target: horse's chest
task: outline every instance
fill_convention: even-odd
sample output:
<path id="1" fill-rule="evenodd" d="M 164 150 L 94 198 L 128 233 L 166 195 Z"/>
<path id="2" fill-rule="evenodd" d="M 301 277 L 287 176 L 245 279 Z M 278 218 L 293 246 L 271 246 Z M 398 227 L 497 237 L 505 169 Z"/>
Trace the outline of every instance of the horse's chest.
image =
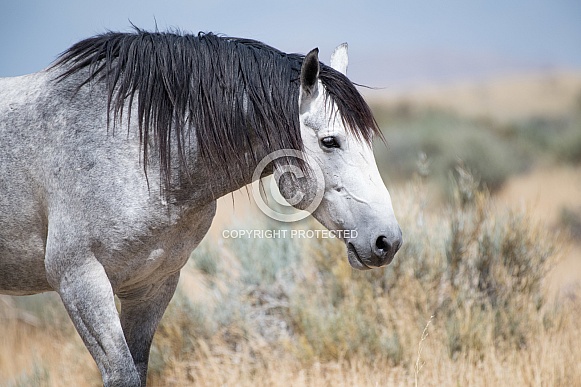
<path id="1" fill-rule="evenodd" d="M 145 238 L 134 243 L 131 249 L 133 253 L 121 260 L 115 260 L 116 264 L 111 267 L 111 273 L 108 273 L 114 289 L 120 292 L 132 291 L 137 288 L 143 288 L 147 289 L 150 284 L 155 284 L 181 269 L 185 264 L 191 253 L 201 241 L 209 229 L 215 210 L 215 203 L 204 210 L 189 214 L 170 226 L 164 228 Z M 121 262 L 122 267 L 118 267 Z"/>
<path id="2" fill-rule="evenodd" d="M 129 271 L 124 273 L 120 272 L 111 279 L 112 286 L 116 294 L 123 298 L 149 298 L 156 290 L 159 285 L 170 275 L 180 270 L 187 261 L 189 253 L 184 249 L 170 249 L 158 248 L 151 251 L 145 260 L 134 266 Z M 196 246 L 191 246 L 192 251 Z"/>

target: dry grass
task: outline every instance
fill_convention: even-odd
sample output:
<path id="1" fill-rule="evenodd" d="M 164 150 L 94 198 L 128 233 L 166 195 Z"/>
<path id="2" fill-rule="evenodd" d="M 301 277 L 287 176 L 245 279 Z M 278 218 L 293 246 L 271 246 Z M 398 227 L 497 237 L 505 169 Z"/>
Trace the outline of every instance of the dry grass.
<path id="1" fill-rule="evenodd" d="M 579 363 L 579 350 L 568 352 L 576 342 L 578 349 L 580 329 L 572 322 L 560 334 L 541 336 L 527 351 L 511 350 L 505 351 L 490 347 L 483 356 L 475 356 L 467 355 L 452 361 L 433 338 L 426 339 L 422 357 L 425 363 L 419 374 L 418 386 L 581 386 L 581 369 Z M 344 386 L 414 386 L 414 375 L 408 367 L 400 366 L 390 366 L 372 359 L 361 357 L 347 361 L 317 362 L 304 364 L 292 358 L 279 357 L 275 358 L 270 357 L 268 363 L 260 366 L 229 361 L 212 356 L 196 358 L 194 363 L 179 363 L 166 374 L 152 380 L 152 386 L 179 386 L 195 384 L 201 386 Z M 434 329 L 431 334 L 435 337 L 440 333 Z"/>
<path id="2" fill-rule="evenodd" d="M 366 273 L 353 272 L 347 264 L 343 244 L 333 240 L 291 241 L 256 241 L 224 240 L 220 233 L 226 228 L 276 228 L 249 203 L 245 190 L 235 194 L 234 214 L 238 220 L 232 220 L 232 197 L 223 198 L 212 231 L 185 269 L 178 290 L 155 337 L 150 363 L 149 386 L 444 386 L 581 386 L 581 284 L 571 273 L 579 269 L 579 248 L 563 249 L 564 236 L 556 231 L 555 219 L 537 211 L 574 197 L 570 183 L 577 178 L 578 169 L 568 168 L 542 172 L 537 177 L 508 185 L 500 192 L 501 202 L 491 198 L 464 174 L 456 188 L 455 203 L 446 209 L 432 207 L 433 192 L 421 179 L 391 192 L 407 243 L 390 268 Z M 54 294 L 22 298 L 0 297 L 0 386 L 98 386 L 102 383 L 96 367 Z M 468 85 L 439 89 L 393 99 L 396 104 L 414 99 L 429 105 L 453 109 L 467 115 L 480 116 L 492 113 L 494 119 L 513 119 L 534 114 L 559 114 L 570 110 L 581 87 L 580 74 L 537 78 L 527 87 L 524 78 L 482 85 Z M 569 266 L 556 266 L 567 253 Z M 296 227 L 318 227 L 313 222 Z M 566 179 L 567 192 L 560 188 Z"/>
<path id="3" fill-rule="evenodd" d="M 19 319 L 8 317 L 0 320 L 0 386 L 98 386 L 100 382 L 100 375 L 93 360 L 84 346 L 79 336 L 73 330 L 72 323 L 66 322 L 59 328 L 42 324 L 36 326 Z M 4 314 L 8 311 L 3 309 Z"/>
<path id="4" fill-rule="evenodd" d="M 429 193 L 419 181 L 393 193 L 408 243 L 392 267 L 367 273 L 352 272 L 346 262 L 342 244 L 332 240 L 315 240 L 298 244 L 294 241 L 259 241 L 276 253 L 278 248 L 293 257 L 283 268 L 263 260 L 258 269 L 267 279 L 259 285 L 246 271 L 257 269 L 244 260 L 257 246 L 241 240 L 218 242 L 220 232 L 206 242 L 188 265 L 178 291 L 155 338 L 150 365 L 150 386 L 391 386 L 404 385 L 437 386 L 445 385 L 576 386 L 581 382 L 581 292 L 572 285 L 553 302 L 540 287 L 547 281 L 547 271 L 559 257 L 554 234 L 522 212 L 502 210 L 466 176 L 458 185 L 455 205 L 445 210 L 428 211 Z M 19 386 L 97 386 L 101 382 L 96 367 L 52 295 L 26 302 L 6 297 L 0 311 L 0 385 Z M 257 227 L 256 223 L 246 222 L 237 227 Z M 203 256 L 220 259 L 212 265 Z"/>
<path id="5" fill-rule="evenodd" d="M 509 180 L 505 187 L 497 195 L 497 201 L 507 207 L 524 208 L 537 221 L 541 221 L 547 228 L 558 229 L 561 225 L 559 216 L 565 209 L 581 209 L 581 167 L 561 165 L 557 166 L 539 168 L 521 176 L 517 176 Z M 581 240 L 577 237 L 562 247 L 563 260 L 550 275 L 549 283 L 550 293 L 554 294 L 565 284 L 581 281 Z"/>
<path id="6" fill-rule="evenodd" d="M 581 208 L 581 166 L 573 166 L 561 165 L 559 166 L 545 167 L 534 170 L 526 174 L 512 178 L 498 194 L 499 200 L 513 206 L 523 206 L 538 220 L 542 220 L 553 227 L 556 223 L 562 208 L 566 207 L 573 208 Z"/>
<path id="7" fill-rule="evenodd" d="M 412 386 L 417 379 L 419 386 L 465 385 L 478 386 L 581 386 L 581 371 L 580 328 L 578 322 L 580 315 L 578 299 L 574 308 L 560 318 L 556 329 L 544 331 L 535 337 L 526 349 L 500 348 L 488 344 L 483 352 L 477 353 L 467 352 L 455 359 L 450 358 L 448 351 L 442 344 L 446 336 L 445 329 L 436 323 L 429 327 L 429 337 L 419 330 L 412 335 L 422 346 L 422 366 L 417 375 L 415 366 L 407 364 L 394 365 L 373 357 L 358 356 L 328 361 L 313 360 L 306 362 L 298 360 L 291 352 L 283 353 L 272 352 L 270 348 L 251 343 L 249 347 L 239 348 L 237 354 L 212 350 L 207 343 L 201 342 L 196 355 L 182 360 L 175 360 L 161 373 L 150 379 L 152 386 L 181 386 L 194 384 L 198 386 L 402 386 Z M 401 325 L 417 326 L 416 321 L 401 321 Z M 227 343 L 214 343 L 215 346 L 227 347 Z M 574 301 L 569 304 L 562 307 L 573 307 Z"/>
<path id="8" fill-rule="evenodd" d="M 419 374 L 419 386 L 465 385 L 480 386 L 581 386 L 581 330 L 578 323 L 580 315 L 572 312 L 556 333 L 546 333 L 538 337 L 526 351 L 512 349 L 507 351 L 489 347 L 483 356 L 475 358 L 468 355 L 455 360 L 450 359 L 446 352 L 438 343 L 436 336 L 444 334 L 431 326 L 430 335 L 425 341 L 422 358 L 424 364 Z M 361 357 L 355 359 L 305 364 L 290 356 L 274 356 L 264 353 L 265 363 L 258 365 L 249 360 L 250 356 L 241 356 L 237 358 L 217 355 L 207 351 L 184 361 L 172 361 L 163 373 L 150 377 L 149 384 L 153 386 L 252 386 L 408 386 L 414 385 L 414 376 L 407 367 L 390 365 L 367 358 Z M 100 379 L 95 366 L 79 339 L 73 335 L 61 337 L 17 324 L 3 324 L 0 330 L 2 339 L 0 363 L 0 386 L 100 386 Z"/>
<path id="9" fill-rule="evenodd" d="M 578 108 L 581 88 L 581 71 L 560 71 L 501 77 L 480 81 L 467 81 L 441 85 L 425 86 L 418 90 L 403 92 L 391 93 L 384 91 L 368 91 L 368 98 L 375 103 L 390 106 L 407 106 L 411 104 L 422 107 L 451 110 L 460 114 L 472 117 L 491 117 L 501 121 L 512 121 L 535 116 L 559 116 Z"/>

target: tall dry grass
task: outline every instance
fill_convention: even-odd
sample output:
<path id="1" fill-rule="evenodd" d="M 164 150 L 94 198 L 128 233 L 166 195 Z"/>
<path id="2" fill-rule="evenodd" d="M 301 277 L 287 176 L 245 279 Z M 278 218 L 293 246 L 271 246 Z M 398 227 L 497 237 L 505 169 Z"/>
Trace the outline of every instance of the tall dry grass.
<path id="1" fill-rule="evenodd" d="M 548 273 L 559 258 L 560 235 L 529 218 L 526 212 L 500 210 L 485 190 L 461 167 L 455 173 L 452 204 L 443 209 L 429 210 L 430 192 L 420 178 L 393 193 L 405 239 L 404 247 L 390 267 L 367 272 L 353 272 L 346 261 L 344 244 L 334 239 L 253 238 L 223 239 L 219 233 L 203 241 L 184 270 L 180 286 L 156 334 L 151 356 L 149 381 L 152 386 L 305 386 L 479 385 L 568 386 L 581 385 L 581 291 L 572 285 L 556 299 L 549 299 L 544 289 Z M 4 298 L 0 307 L 0 385 L 17 386 L 100 385 L 98 372 L 54 295 L 23 298 Z M 236 229 L 276 229 L 282 225 L 249 220 L 231 226 Z M 288 227 L 319 227 L 313 221 Z"/>
<path id="2" fill-rule="evenodd" d="M 577 385 L 581 379 L 581 354 L 578 321 L 581 311 L 578 293 L 573 289 L 557 300 L 547 299 L 543 283 L 558 258 L 559 236 L 519 211 L 501 212 L 492 199 L 465 170 L 459 169 L 455 180 L 454 201 L 447 209 L 433 213 L 426 210 L 429 195 L 422 182 L 418 181 L 395 193 L 395 201 L 401 204 L 400 220 L 406 233 L 406 245 L 392 266 L 386 269 L 363 273 L 351 271 L 344 257 L 344 246 L 334 239 L 305 240 L 297 246 L 297 240 L 224 240 L 205 245 L 202 255 L 194 254 L 191 263 L 193 272 L 203 272 L 206 291 L 213 295 L 210 299 L 200 299 L 183 288 L 158 338 L 158 360 L 151 380 L 159 385 L 196 383 L 200 385 L 362 385 L 435 385 Z M 257 244 L 265 245 L 271 256 L 243 255 L 254 252 Z M 288 261 L 280 267 L 272 257 L 284 253 Z M 236 227 L 269 229 L 272 225 L 245 224 Z M 227 260 L 208 264 L 209 251 L 220 252 L 213 258 Z M 266 280 L 256 283 L 248 272 L 260 273 Z M 202 331 L 190 332 L 188 322 L 193 320 Z M 418 360 L 418 346 L 421 342 L 422 352 Z M 433 320 L 426 330 L 426 325 L 433 314 Z"/>

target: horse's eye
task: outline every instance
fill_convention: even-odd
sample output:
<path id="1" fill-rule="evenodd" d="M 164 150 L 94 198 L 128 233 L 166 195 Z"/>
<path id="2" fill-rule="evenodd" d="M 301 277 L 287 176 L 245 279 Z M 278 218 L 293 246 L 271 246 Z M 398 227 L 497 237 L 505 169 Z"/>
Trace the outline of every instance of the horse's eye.
<path id="1" fill-rule="evenodd" d="M 331 136 L 329 136 L 321 139 L 321 143 L 327 148 L 339 148 L 340 146 L 335 137 Z"/>

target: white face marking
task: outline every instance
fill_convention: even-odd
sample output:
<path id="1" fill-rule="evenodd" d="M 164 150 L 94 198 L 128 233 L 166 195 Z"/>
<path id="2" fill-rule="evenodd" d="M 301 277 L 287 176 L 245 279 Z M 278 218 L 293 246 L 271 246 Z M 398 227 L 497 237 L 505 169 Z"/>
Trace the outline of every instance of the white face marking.
<path id="1" fill-rule="evenodd" d="M 330 98 L 325 98 L 325 88 L 318 78 L 315 85 L 309 85 L 309 92 L 302 91 L 299 97 L 301 134 L 305 151 L 309 159 L 317 163 L 324 173 L 324 194 L 322 202 L 313 213 L 314 217 L 330 230 L 348 230 L 357 232 L 355 237 L 345 238 L 348 248 L 348 260 L 354 268 L 365 269 L 383 265 L 390 262 L 401 243 L 401 232 L 395 217 L 389 193 L 382 180 L 377 167 L 371 146 L 363 140 L 359 140 L 344 127 L 337 107 Z M 330 65 L 338 71 L 345 72 L 347 65 L 347 47 L 343 44 L 334 51 Z"/>
<path id="2" fill-rule="evenodd" d="M 325 192 L 323 202 L 315 215 L 327 227 L 331 229 L 343 229 L 347 227 L 356 227 L 355 220 L 362 217 L 370 219 L 380 214 L 386 218 L 391 218 L 395 221 L 390 196 L 382 180 L 377 167 L 371 146 L 348 133 L 343 125 L 339 116 L 335 113 L 337 108 L 319 94 L 310 105 L 311 109 L 302 113 L 300 118 L 301 126 L 301 133 L 306 154 L 318 163 L 324 173 L 325 179 Z M 322 141 L 327 137 L 333 137 L 339 147 L 326 148 Z M 319 90 L 323 90 L 323 86 L 319 82 Z"/>

